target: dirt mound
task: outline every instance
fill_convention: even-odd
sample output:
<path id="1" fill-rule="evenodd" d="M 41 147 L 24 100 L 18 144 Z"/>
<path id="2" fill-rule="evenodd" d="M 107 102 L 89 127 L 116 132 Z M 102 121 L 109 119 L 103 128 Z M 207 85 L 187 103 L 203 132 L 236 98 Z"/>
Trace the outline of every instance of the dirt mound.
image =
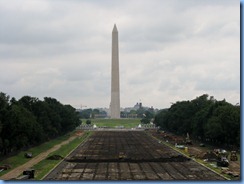
<path id="1" fill-rule="evenodd" d="M 0 166 L 0 170 L 4 170 L 11 169 L 11 165 L 8 164 L 4 164 Z"/>
<path id="2" fill-rule="evenodd" d="M 50 156 L 46 159 L 51 160 L 61 160 L 65 157 L 63 157 L 59 155 L 54 155 Z"/>
<path id="3" fill-rule="evenodd" d="M 222 168 L 222 169 L 221 173 L 224 174 L 230 175 L 230 176 L 234 177 L 238 177 L 241 175 L 239 174 L 241 173 L 232 171 L 228 168 Z"/>
<path id="4" fill-rule="evenodd" d="M 206 152 L 202 153 L 198 155 L 197 154 L 197 158 L 204 159 L 208 159 L 209 161 L 214 160 L 215 160 L 217 159 L 217 155 L 213 152 L 211 151 Z"/>

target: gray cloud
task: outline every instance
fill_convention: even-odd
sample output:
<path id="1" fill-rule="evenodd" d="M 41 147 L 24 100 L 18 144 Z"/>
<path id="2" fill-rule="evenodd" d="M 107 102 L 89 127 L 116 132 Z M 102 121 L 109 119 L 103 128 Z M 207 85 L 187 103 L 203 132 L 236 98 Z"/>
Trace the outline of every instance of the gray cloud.
<path id="1" fill-rule="evenodd" d="M 146 105 L 161 108 L 169 107 L 171 102 L 187 99 L 192 99 L 205 93 L 214 96 L 218 99 L 224 98 L 234 104 L 240 101 L 240 1 L 208 0 L 203 1 L 187 0 L 134 0 L 130 1 L 110 0 L 89 0 L 80 1 L 74 0 L 66 1 L 62 0 L 46 1 L 7 1 L 0 0 L 0 89 L 12 96 L 19 98 L 24 95 L 30 95 L 41 98 L 47 96 L 55 97 L 64 103 L 69 103 L 78 108 L 82 103 L 90 107 L 108 107 L 110 99 L 111 41 L 112 24 L 116 23 L 119 31 L 120 63 L 121 93 L 121 103 L 123 107 L 133 105 L 140 100 Z"/>

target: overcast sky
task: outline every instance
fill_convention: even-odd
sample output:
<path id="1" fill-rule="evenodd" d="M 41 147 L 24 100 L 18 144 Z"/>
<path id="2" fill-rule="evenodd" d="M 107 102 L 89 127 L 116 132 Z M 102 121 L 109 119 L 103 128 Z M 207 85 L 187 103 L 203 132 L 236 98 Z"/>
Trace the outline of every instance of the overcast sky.
<path id="1" fill-rule="evenodd" d="M 233 104 L 240 103 L 240 0 L 206 0 L 202 1 L 194 0 L 28 0 L 17 1 L 9 0 L 0 0 L 0 91 L 18 99 L 25 95 L 29 95 L 41 99 L 46 96 L 55 98 L 64 104 L 69 104 L 78 109 L 81 104 L 90 108 L 101 107 L 109 107 L 111 88 L 111 46 L 112 30 L 115 22 L 118 28 L 119 36 L 120 84 L 121 107 L 133 106 L 140 101 L 146 106 L 152 106 L 160 109 L 170 107 L 171 102 L 186 100 L 191 100 L 203 94 L 208 94 L 219 100 L 225 100 Z"/>

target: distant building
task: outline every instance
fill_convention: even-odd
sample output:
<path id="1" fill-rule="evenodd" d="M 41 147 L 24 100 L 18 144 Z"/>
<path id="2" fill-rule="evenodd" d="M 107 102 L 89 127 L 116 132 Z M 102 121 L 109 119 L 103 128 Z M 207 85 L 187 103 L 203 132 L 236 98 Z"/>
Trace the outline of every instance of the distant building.
<path id="1" fill-rule="evenodd" d="M 131 110 L 135 110 L 136 111 L 141 108 L 142 108 L 142 103 L 140 102 L 139 104 L 138 102 L 133 106 L 135 107 L 128 107 L 124 108 L 125 113 L 126 112 L 130 112 Z"/>
<path id="2" fill-rule="evenodd" d="M 142 108 L 142 103 L 140 102 L 141 103 L 136 103 L 136 105 L 134 105 L 134 109 L 137 110 L 141 108 Z"/>

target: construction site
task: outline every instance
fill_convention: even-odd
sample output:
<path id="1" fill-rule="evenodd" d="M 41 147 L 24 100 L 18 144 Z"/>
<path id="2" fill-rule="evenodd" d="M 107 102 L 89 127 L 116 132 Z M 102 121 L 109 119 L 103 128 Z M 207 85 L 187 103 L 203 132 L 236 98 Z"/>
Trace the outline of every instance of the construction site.
<path id="1" fill-rule="evenodd" d="M 214 181 L 219 180 L 228 180 L 225 177 L 197 162 L 193 159 L 173 149 L 160 141 L 163 136 L 155 131 L 149 133 L 146 131 L 120 131 L 116 130 L 106 131 L 94 131 L 92 135 L 84 142 L 80 145 L 54 169 L 43 179 L 46 180 L 177 180 L 182 181 L 193 180 L 197 181 L 204 180 Z"/>

